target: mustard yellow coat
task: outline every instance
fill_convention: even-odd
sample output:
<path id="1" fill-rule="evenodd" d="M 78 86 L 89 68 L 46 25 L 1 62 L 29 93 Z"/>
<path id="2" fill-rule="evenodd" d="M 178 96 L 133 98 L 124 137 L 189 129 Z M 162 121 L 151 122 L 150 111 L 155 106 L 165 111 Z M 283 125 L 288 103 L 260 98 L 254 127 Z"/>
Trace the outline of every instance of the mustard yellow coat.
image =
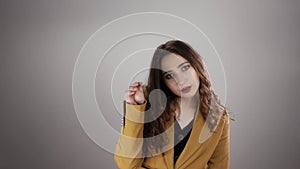
<path id="1" fill-rule="evenodd" d="M 197 112 L 192 129 L 190 137 L 184 149 L 177 160 L 174 166 L 173 162 L 174 146 L 167 150 L 166 152 L 149 157 L 142 157 L 141 154 L 142 150 L 143 128 L 144 126 L 142 122 L 144 116 L 144 112 L 146 104 L 140 105 L 134 105 L 126 104 L 124 108 L 126 112 L 126 117 L 121 128 L 121 133 L 117 143 L 114 158 L 117 164 L 120 169 L 146 169 L 144 168 L 153 169 L 229 169 L 230 157 L 230 132 L 229 115 L 227 114 L 223 115 L 213 133 L 210 132 L 200 112 Z M 170 138 L 171 142 L 174 141 L 173 136 L 174 128 L 171 127 Z M 167 126 L 173 126 L 173 119 L 167 123 Z"/>

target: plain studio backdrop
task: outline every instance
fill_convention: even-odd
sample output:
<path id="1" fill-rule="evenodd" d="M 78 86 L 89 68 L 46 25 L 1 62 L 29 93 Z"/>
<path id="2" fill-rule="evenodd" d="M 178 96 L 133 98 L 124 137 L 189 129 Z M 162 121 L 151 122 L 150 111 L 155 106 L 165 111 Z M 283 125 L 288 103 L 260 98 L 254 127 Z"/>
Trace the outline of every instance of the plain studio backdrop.
<path id="1" fill-rule="evenodd" d="M 117 168 L 111 151 L 106 150 L 94 142 L 80 124 L 74 107 L 72 91 L 72 78 L 79 53 L 90 36 L 104 25 L 118 18 L 131 14 L 143 12 L 157 12 L 166 13 L 184 18 L 200 28 L 210 39 L 216 48 L 220 56 L 226 76 L 226 105 L 235 116 L 236 120 L 231 122 L 231 169 L 264 169 L 295 168 L 299 167 L 300 147 L 299 116 L 300 56 L 300 2 L 296 0 L 284 0 L 242 1 L 238 0 L 224 1 L 150 1 L 67 1 L 1 0 L 0 5 L 0 57 L 0 106 L 1 110 L 0 133 L 0 169 L 100 169 Z M 110 95 L 101 95 L 101 89 L 108 86 L 101 86 L 106 77 L 111 77 L 112 69 L 102 75 L 104 66 L 99 66 L 95 82 L 96 86 L 95 92 L 99 103 L 111 99 Z M 109 125 L 117 131 L 120 129 L 120 113 L 105 111 L 104 116 Z M 123 42 L 111 52 L 119 53 L 126 41 L 137 46 L 141 44 L 136 37 Z M 109 133 L 103 133 L 103 140 L 107 139 L 115 143 L 116 137 Z M 218 84 L 219 77 L 212 79 L 216 87 L 225 81 L 222 77 Z M 145 35 L 143 40 L 152 39 L 156 36 Z M 184 28 L 172 27 L 170 32 L 180 29 L 184 32 Z M 103 40 L 110 41 L 108 35 Z M 221 98 L 225 98 L 224 93 L 220 93 Z M 136 24 L 132 27 L 144 26 Z M 123 31 L 121 27 L 115 30 Z M 111 108 L 104 106 L 103 110 Z M 120 93 L 119 98 L 124 95 Z"/>

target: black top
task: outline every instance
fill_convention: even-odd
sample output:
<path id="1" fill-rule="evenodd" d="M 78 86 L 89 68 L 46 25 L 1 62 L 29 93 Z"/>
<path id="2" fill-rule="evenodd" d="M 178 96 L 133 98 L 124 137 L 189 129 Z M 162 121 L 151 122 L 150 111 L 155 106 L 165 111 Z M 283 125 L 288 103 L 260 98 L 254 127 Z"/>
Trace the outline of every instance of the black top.
<path id="1" fill-rule="evenodd" d="M 185 127 L 182 130 L 179 124 L 175 118 L 174 129 L 174 146 L 175 144 L 174 151 L 174 166 L 177 160 L 184 148 L 189 138 L 192 128 L 194 119 Z"/>

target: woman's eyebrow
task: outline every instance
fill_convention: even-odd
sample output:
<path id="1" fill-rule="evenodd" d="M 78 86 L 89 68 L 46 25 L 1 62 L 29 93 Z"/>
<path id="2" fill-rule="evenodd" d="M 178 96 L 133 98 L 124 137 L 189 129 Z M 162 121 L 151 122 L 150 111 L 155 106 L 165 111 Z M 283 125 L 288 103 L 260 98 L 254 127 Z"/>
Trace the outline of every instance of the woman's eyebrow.
<path id="1" fill-rule="evenodd" d="M 185 62 L 184 62 L 178 65 L 177 68 L 179 68 L 186 63 L 190 63 L 187 61 Z M 163 73 L 163 75 L 164 75 L 169 72 L 172 72 L 170 70 Z"/>

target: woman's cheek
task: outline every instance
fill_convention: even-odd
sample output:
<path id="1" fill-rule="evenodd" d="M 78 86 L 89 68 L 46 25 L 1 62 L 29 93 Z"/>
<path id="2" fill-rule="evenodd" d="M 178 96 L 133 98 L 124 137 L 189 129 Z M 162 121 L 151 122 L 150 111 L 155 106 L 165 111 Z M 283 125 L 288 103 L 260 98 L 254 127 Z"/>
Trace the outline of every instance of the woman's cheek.
<path id="1" fill-rule="evenodd" d="M 179 87 L 176 82 L 175 80 L 171 79 L 170 80 L 166 80 L 165 83 L 167 86 L 174 94 L 179 95 L 180 95 L 180 92 Z"/>
<path id="2" fill-rule="evenodd" d="M 169 89 L 170 90 L 174 93 L 174 89 L 173 84 L 168 81 L 165 81 L 165 83 Z"/>
<path id="3" fill-rule="evenodd" d="M 171 89 L 173 93 L 177 94 L 175 95 L 180 95 L 180 93 L 179 88 L 177 84 L 172 84 L 172 89 Z"/>

